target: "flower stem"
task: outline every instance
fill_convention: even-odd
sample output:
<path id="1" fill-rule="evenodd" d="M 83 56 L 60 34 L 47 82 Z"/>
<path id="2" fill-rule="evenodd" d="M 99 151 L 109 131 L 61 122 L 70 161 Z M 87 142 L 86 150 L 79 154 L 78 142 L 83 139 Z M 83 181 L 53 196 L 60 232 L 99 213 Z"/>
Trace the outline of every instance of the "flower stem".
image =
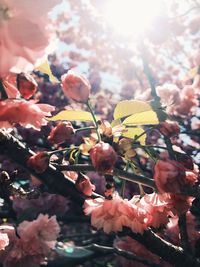
<path id="1" fill-rule="evenodd" d="M 65 148 L 52 151 L 47 152 L 49 156 L 50 155 L 51 157 L 51 155 L 65 151 L 72 150 L 73 149 L 77 149 L 80 147 L 74 147 L 72 148 Z"/>
<path id="2" fill-rule="evenodd" d="M 97 128 L 95 127 L 85 127 L 81 128 L 77 129 L 76 128 L 75 133 L 86 130 L 92 130 Z"/>
<path id="3" fill-rule="evenodd" d="M 87 103 L 86 103 L 89 110 L 93 118 L 94 123 L 96 127 L 96 131 L 98 138 L 98 142 L 102 141 L 101 140 L 101 138 L 98 128 L 98 124 L 94 113 L 90 104 L 89 100 L 88 99 Z"/>

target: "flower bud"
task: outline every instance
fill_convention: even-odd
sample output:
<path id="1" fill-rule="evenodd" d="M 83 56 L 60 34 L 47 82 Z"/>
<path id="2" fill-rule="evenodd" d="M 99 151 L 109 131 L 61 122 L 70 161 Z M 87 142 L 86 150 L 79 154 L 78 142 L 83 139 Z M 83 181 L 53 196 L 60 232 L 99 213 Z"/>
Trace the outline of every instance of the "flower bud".
<path id="1" fill-rule="evenodd" d="M 95 190 L 95 185 L 92 184 L 88 176 L 81 174 L 80 173 L 76 183 L 76 188 L 85 195 L 87 196 L 91 196 L 93 191 Z"/>
<path id="2" fill-rule="evenodd" d="M 22 73 L 17 75 L 17 87 L 20 93 L 25 99 L 29 99 L 37 90 L 38 85 L 34 78 L 29 74 L 26 74 Z"/>
<path id="3" fill-rule="evenodd" d="M 31 156 L 28 160 L 27 165 L 33 169 L 34 169 L 36 173 L 42 173 L 48 168 L 49 164 L 49 156 L 47 152 L 40 152 L 35 155 Z"/>
<path id="4" fill-rule="evenodd" d="M 74 129 L 71 123 L 72 122 L 60 122 L 57 126 L 52 129 L 48 137 L 49 142 L 53 144 L 60 144 L 66 142 L 64 141 L 69 141 L 74 133 Z"/>
<path id="5" fill-rule="evenodd" d="M 84 76 L 76 74 L 73 72 L 69 70 L 67 74 L 62 75 L 61 80 L 62 88 L 65 95 L 70 98 L 78 102 L 86 103 L 88 100 L 91 87 L 89 82 Z"/>
<path id="6" fill-rule="evenodd" d="M 117 159 L 117 155 L 113 148 L 108 143 L 100 142 L 101 143 L 97 143 L 95 146 L 94 145 L 90 151 L 90 157 L 93 165 L 98 172 L 103 173 L 107 172 L 111 172 Z"/>
<path id="7" fill-rule="evenodd" d="M 165 136 L 169 138 L 173 136 L 178 135 L 180 132 L 180 128 L 177 122 L 175 121 L 164 121 L 166 122 L 161 122 L 160 125 L 160 132 Z"/>

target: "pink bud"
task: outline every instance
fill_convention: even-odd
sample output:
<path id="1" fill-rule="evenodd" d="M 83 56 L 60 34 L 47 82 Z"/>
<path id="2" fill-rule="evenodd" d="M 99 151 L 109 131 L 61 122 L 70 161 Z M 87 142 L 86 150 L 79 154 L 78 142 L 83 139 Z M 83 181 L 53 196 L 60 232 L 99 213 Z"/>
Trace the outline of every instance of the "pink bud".
<path id="1" fill-rule="evenodd" d="M 41 173 L 43 172 L 48 168 L 49 164 L 49 156 L 47 152 L 40 152 L 35 155 L 29 158 L 27 164 L 30 167 L 35 170 L 36 173 Z"/>
<path id="2" fill-rule="evenodd" d="M 48 137 L 49 142 L 53 144 L 60 144 L 71 139 L 71 138 L 74 133 L 74 129 L 71 123 L 72 122 L 60 122 L 57 126 L 52 129 Z"/>
<path id="3" fill-rule="evenodd" d="M 101 173 L 110 172 L 111 172 L 117 159 L 117 155 L 113 148 L 108 143 L 100 142 L 101 143 L 97 143 L 90 151 L 90 157 L 92 161 L 92 163 L 96 170 Z"/>
<path id="4" fill-rule="evenodd" d="M 84 76 L 73 73 L 75 72 L 69 71 L 67 72 L 69 73 L 62 75 L 61 80 L 62 88 L 64 93 L 67 97 L 72 99 L 78 102 L 86 103 L 88 100 L 90 92 L 91 87 L 89 82 Z"/>
<path id="5" fill-rule="evenodd" d="M 34 78 L 29 74 L 24 74 L 22 73 L 17 75 L 17 87 L 22 96 L 26 99 L 29 99 L 37 90 L 38 85 Z"/>

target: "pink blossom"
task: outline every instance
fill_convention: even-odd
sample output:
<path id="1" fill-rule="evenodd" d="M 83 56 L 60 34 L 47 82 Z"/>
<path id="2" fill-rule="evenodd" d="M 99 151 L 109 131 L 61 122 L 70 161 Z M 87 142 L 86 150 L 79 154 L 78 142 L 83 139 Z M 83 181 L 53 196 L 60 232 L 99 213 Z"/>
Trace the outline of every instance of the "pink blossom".
<path id="1" fill-rule="evenodd" d="M 0 250 L 4 250 L 6 246 L 10 245 L 9 244 L 9 239 L 7 234 L 5 233 L 0 232 Z"/>
<path id="2" fill-rule="evenodd" d="M 145 210 L 133 204 L 127 200 L 124 200 L 117 195 L 115 195 L 112 200 L 103 199 L 101 198 L 93 199 L 89 199 L 85 201 L 84 208 L 85 214 L 87 215 L 91 214 L 91 225 L 98 229 L 104 228 L 102 229 L 107 233 L 121 231 L 124 226 L 130 227 L 134 232 L 138 233 L 142 233 L 147 227 L 147 215 Z"/>
<path id="3" fill-rule="evenodd" d="M 76 182 L 76 188 L 80 191 L 87 196 L 91 196 L 93 192 L 95 189 L 95 185 L 92 184 L 89 177 L 85 175 L 81 174 L 80 174 Z"/>
<path id="4" fill-rule="evenodd" d="M 5 251 L 1 253 L 1 261 L 4 267 L 28 267 L 26 266 L 33 267 L 39 267 L 40 264 L 45 264 L 46 258 L 51 254 L 51 250 L 55 248 L 56 240 L 59 234 L 60 228 L 56 220 L 55 215 L 49 218 L 48 215 L 44 215 L 40 214 L 36 220 L 29 222 L 30 221 L 25 221 L 20 224 L 17 229 L 17 233 L 21 237 L 19 238 L 15 235 L 12 240 L 12 242 Z M 13 231 L 10 235 L 13 236 Z"/>
<path id="5" fill-rule="evenodd" d="M 185 179 L 185 170 L 183 166 L 179 163 L 177 161 L 166 159 L 165 161 L 163 160 L 158 160 L 156 163 L 154 171 L 154 178 L 156 185 L 158 189 L 161 193 L 168 192 L 176 192 L 176 193 L 180 192 L 182 186 L 186 184 Z"/>
<path id="6" fill-rule="evenodd" d="M 32 100 L 28 101 L 24 100 L 16 100 L 6 99 L 8 100 L 4 100 L 0 101 L 0 126 L 4 125 L 5 126 L 7 122 L 8 124 L 9 122 L 10 128 L 13 124 L 18 123 L 23 126 L 28 128 L 31 127 L 37 130 L 39 130 L 40 129 L 42 125 L 46 125 L 47 121 L 45 117 L 51 115 L 51 113 L 50 112 L 54 110 L 54 107 L 50 105 L 46 104 L 36 104 L 36 102 Z"/>
<path id="7" fill-rule="evenodd" d="M 38 1 L 40 0 L 20 0 L 16 2 L 15 0 L 4 0 L 0 5 L 0 33 L 1 37 L 0 50 L 0 77 L 7 75 L 10 71 L 19 72 L 25 72 L 29 69 L 32 69 L 37 59 L 42 58 L 45 54 L 45 49 L 48 45 L 50 37 L 49 31 L 46 30 L 47 22 L 47 16 L 49 11 L 57 4 L 61 2 L 60 0 Z"/>
<path id="8" fill-rule="evenodd" d="M 141 207 L 147 211 L 148 213 L 148 226 L 152 226 L 153 227 L 158 228 L 162 225 L 167 225 L 165 224 L 169 221 L 168 217 L 170 213 L 170 207 L 168 202 L 163 193 L 162 195 L 155 193 L 151 193 L 153 194 L 145 194 L 144 197 L 141 198 L 137 205 Z"/>
<path id="9" fill-rule="evenodd" d="M 183 166 L 187 164 L 189 168 L 190 166 L 183 159 L 183 164 L 180 164 L 182 163 L 174 160 L 167 159 L 163 160 L 158 160 L 156 163 L 154 171 L 154 177 L 156 185 L 161 193 L 168 192 L 176 193 L 180 193 L 182 188 L 183 187 L 188 185 L 191 186 L 195 184 L 197 180 L 198 176 L 198 170 L 188 170 Z"/>
<path id="10" fill-rule="evenodd" d="M 187 212 L 186 217 L 187 226 L 187 230 L 189 241 L 194 248 L 196 242 L 200 237 L 200 231 L 197 230 L 197 225 L 195 221 L 195 217 L 189 212 Z M 167 237 L 175 243 L 173 244 L 180 245 L 180 239 L 178 223 L 178 217 L 172 217 L 174 218 L 170 218 L 169 222 L 167 225 L 166 232 L 165 230 Z"/>
<path id="11" fill-rule="evenodd" d="M 181 100 L 180 97 L 180 89 L 175 85 L 171 84 L 167 86 L 158 86 L 156 89 L 157 93 L 160 97 L 163 104 L 168 106 L 175 105 L 179 104 Z"/>
<path id="12" fill-rule="evenodd" d="M 177 194 L 167 194 L 167 200 L 169 205 L 171 205 L 171 211 L 172 211 L 174 215 L 179 215 L 184 213 L 188 211 L 191 205 L 194 198 L 193 197 Z"/>
<path id="13" fill-rule="evenodd" d="M 20 96 L 20 94 L 16 86 L 16 75 L 12 74 L 10 74 L 6 76 L 3 80 L 3 85 L 6 91 L 8 98 L 16 98 Z"/>
<path id="14" fill-rule="evenodd" d="M 40 214 L 37 219 L 30 222 L 28 221 L 24 221 L 18 225 L 18 233 L 23 240 L 29 240 L 33 237 L 38 239 L 42 241 L 52 242 L 53 243 L 49 245 L 53 247 L 54 247 L 55 243 L 55 241 L 57 238 L 60 231 L 60 228 L 56 220 L 56 216 L 53 216 L 49 218 L 49 216 L 47 215 Z"/>

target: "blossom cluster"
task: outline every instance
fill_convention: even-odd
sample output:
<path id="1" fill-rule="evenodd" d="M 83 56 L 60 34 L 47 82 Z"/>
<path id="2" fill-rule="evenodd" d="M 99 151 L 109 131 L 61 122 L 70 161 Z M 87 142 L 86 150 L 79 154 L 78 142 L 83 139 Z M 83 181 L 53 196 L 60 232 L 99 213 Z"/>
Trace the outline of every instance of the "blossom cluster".
<path id="1" fill-rule="evenodd" d="M 55 216 L 49 217 L 48 215 L 44 215 L 40 214 L 36 220 L 30 221 L 24 221 L 18 225 L 16 230 L 11 226 L 1 226 L 1 242 L 2 246 L 0 254 L 0 258 L 2 263 L 4 267 L 19 266 L 32 266 L 36 267 L 46 262 L 46 257 L 50 256 L 51 251 L 55 248 L 56 242 L 60 229 Z M 8 242 L 8 238 L 9 240 L 9 245 Z"/>

